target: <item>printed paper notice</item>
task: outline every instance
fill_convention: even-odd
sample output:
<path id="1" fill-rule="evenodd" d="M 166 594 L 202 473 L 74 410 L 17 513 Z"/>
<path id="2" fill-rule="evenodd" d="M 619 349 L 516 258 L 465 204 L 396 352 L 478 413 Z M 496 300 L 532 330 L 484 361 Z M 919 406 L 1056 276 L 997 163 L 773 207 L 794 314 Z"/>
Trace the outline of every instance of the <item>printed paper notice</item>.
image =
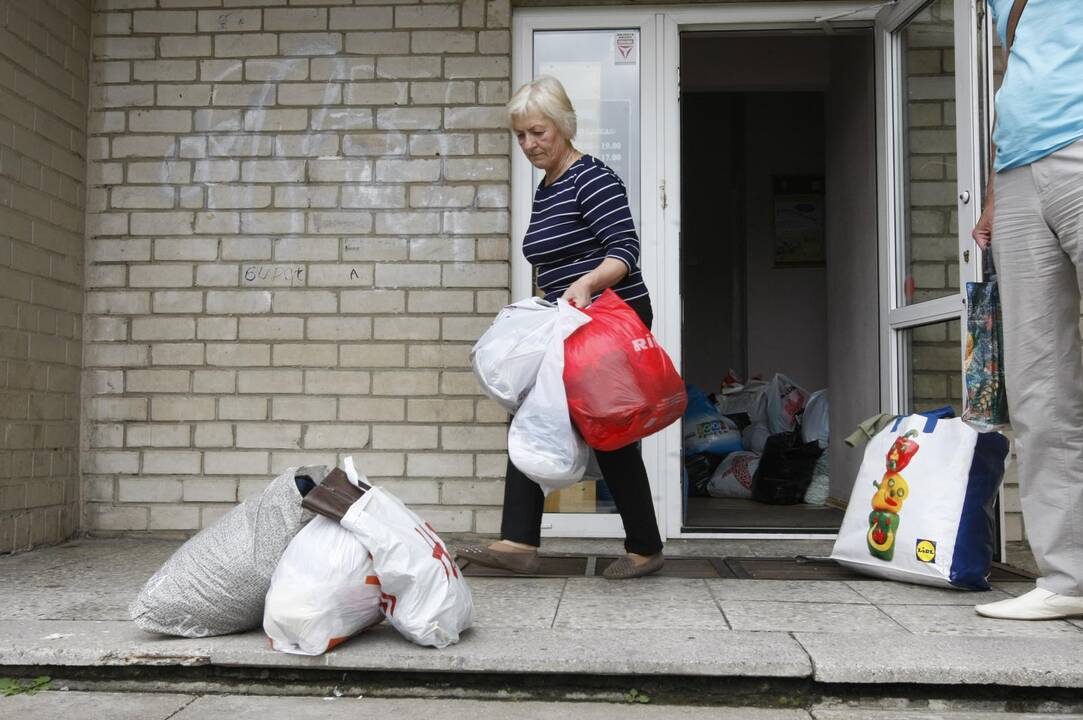
<path id="1" fill-rule="evenodd" d="M 636 32 L 616 32 L 614 46 L 615 50 L 615 64 L 635 64 L 637 61 Z"/>

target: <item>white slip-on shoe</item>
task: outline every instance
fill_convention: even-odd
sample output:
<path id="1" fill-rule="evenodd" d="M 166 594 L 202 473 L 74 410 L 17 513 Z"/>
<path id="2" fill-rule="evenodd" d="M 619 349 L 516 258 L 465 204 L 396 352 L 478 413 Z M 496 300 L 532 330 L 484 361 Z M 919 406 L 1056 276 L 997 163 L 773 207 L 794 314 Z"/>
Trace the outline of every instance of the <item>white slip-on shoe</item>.
<path id="1" fill-rule="evenodd" d="M 1083 617 L 1083 597 L 1061 595 L 1039 588 L 1020 596 L 1000 601 L 976 606 L 975 611 L 980 615 L 991 618 L 1017 620 L 1046 620 Z"/>

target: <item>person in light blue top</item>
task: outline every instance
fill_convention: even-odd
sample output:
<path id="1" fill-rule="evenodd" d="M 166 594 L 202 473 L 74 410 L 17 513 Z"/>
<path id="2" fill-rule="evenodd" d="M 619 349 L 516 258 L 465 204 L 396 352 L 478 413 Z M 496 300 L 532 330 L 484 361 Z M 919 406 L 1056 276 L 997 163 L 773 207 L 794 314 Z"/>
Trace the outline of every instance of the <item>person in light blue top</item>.
<path id="1" fill-rule="evenodd" d="M 994 175 L 990 178 L 981 218 L 971 234 L 982 249 L 991 249 L 997 270 L 1003 318 L 1005 384 L 1019 461 L 1020 496 L 1026 533 L 1041 575 L 1034 590 L 1015 598 L 977 606 L 977 613 L 992 618 L 1039 620 L 1083 616 L 1083 354 L 1080 337 L 1080 284 L 1083 279 L 1083 0 L 989 0 L 998 33 L 1008 53 L 1006 71 L 996 99 Z"/>
<path id="2" fill-rule="evenodd" d="M 995 168 L 997 172 L 1030 164 L 1083 138 L 1083 44 L 1079 41 L 1083 27 L 1083 3 L 1076 0 L 1029 0 L 1017 29 L 1006 74 L 996 97 L 996 125 L 993 139 L 996 147 Z M 1014 0 L 989 0 L 996 20 L 996 31 L 1006 48 L 1009 14 Z"/>

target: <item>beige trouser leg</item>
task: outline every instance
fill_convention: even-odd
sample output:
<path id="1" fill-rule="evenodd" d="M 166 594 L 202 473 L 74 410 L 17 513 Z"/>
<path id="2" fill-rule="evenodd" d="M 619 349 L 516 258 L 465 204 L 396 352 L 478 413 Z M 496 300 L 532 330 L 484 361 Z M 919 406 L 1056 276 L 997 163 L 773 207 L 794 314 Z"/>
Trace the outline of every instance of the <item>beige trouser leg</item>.
<path id="1" fill-rule="evenodd" d="M 1004 323 L 1006 388 L 1020 463 L 1019 478 L 1025 529 L 1042 575 L 1037 585 L 1058 594 L 1083 596 L 1083 362 L 1080 338 L 1080 285 L 1083 278 L 1083 140 L 1029 165 L 1001 172 L 996 178 L 993 250 L 999 277 Z"/>

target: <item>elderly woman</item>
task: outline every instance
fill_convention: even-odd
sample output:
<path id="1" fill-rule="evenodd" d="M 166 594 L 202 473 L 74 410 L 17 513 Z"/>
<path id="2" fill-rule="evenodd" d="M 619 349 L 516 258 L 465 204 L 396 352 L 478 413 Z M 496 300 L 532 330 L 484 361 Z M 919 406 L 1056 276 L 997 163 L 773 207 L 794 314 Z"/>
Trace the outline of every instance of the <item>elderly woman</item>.
<path id="1" fill-rule="evenodd" d="M 546 175 L 535 192 L 529 227 L 523 241 L 524 256 L 537 269 L 537 282 L 549 302 L 562 298 L 583 309 L 609 287 L 624 299 L 649 328 L 652 318 L 650 300 L 639 269 L 639 243 L 622 180 L 600 160 L 577 151 L 572 144 L 577 128 L 575 111 L 560 81 L 550 76 L 541 76 L 520 88 L 507 104 L 511 127 L 525 156 Z M 602 574 L 611 579 L 632 578 L 654 573 L 663 566 L 662 546 L 646 471 L 637 445 L 633 444 L 611 452 L 595 451 L 600 469 L 622 518 L 626 534 L 626 556 L 609 565 Z M 536 573 L 544 499 L 541 488 L 508 462 L 500 542 L 460 549 L 459 555 L 479 564 L 524 573 Z"/>

